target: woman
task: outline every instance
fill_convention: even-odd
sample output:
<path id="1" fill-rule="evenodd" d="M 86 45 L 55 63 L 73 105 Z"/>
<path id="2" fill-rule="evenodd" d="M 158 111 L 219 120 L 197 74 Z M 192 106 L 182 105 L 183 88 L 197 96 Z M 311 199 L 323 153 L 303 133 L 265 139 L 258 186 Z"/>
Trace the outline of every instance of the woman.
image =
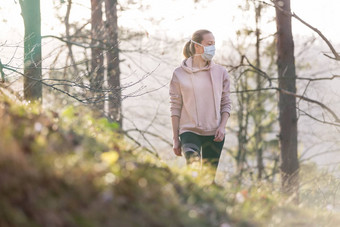
<path id="1" fill-rule="evenodd" d="M 213 34 L 207 30 L 198 30 L 192 35 L 192 39 L 186 43 L 183 52 L 185 58 L 180 67 L 175 68 L 170 84 L 169 92 L 170 98 L 170 109 L 172 121 L 173 135 L 173 151 L 178 156 L 182 156 L 182 151 L 185 157 L 187 165 L 202 162 L 207 163 L 213 167 L 215 177 L 215 175 L 225 139 L 225 129 L 231 110 L 230 87 L 230 77 L 225 68 L 220 65 L 214 63 L 212 59 L 215 53 L 215 40 Z"/>

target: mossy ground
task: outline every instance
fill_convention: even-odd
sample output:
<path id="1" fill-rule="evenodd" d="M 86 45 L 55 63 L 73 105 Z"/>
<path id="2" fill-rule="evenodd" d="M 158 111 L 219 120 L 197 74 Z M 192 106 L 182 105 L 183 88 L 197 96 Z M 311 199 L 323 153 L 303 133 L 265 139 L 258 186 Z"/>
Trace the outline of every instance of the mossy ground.
<path id="1" fill-rule="evenodd" d="M 207 174 L 197 174 L 194 169 L 170 167 L 142 149 L 134 149 L 132 144 L 116 132 L 117 125 L 102 118 L 96 119 L 88 108 L 81 106 L 76 107 L 68 106 L 57 112 L 42 110 L 38 105 L 18 103 L 4 95 L 0 99 L 0 226 L 210 226 L 340 226 L 339 213 L 333 209 L 324 209 L 335 199 L 339 198 L 335 190 L 340 180 L 328 175 L 324 183 L 334 186 L 323 190 L 327 198 L 323 201 L 319 191 L 311 188 L 302 188 L 301 197 L 304 202 L 299 206 L 292 205 L 276 190 L 276 186 L 267 183 L 255 184 L 250 187 L 237 187 L 231 182 L 226 186 L 210 185 Z M 311 177 L 309 169 L 305 176 L 311 180 L 316 179 L 317 171 Z M 313 204 L 318 199 L 318 205 Z"/>

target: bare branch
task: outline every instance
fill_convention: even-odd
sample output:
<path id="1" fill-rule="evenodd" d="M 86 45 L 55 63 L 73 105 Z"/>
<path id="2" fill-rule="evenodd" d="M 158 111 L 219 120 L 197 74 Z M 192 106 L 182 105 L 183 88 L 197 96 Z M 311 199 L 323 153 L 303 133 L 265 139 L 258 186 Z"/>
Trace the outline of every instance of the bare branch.
<path id="1" fill-rule="evenodd" d="M 317 104 L 318 105 L 325 109 L 334 117 L 335 121 L 336 122 L 340 123 L 340 120 L 336 114 L 328 107 L 324 104 L 318 101 L 308 98 L 304 96 L 300 95 L 294 93 L 280 88 L 275 88 L 281 92 L 286 93 L 284 94 L 292 95 L 306 101 Z"/>
<path id="2" fill-rule="evenodd" d="M 94 45 L 84 44 L 72 41 L 68 39 L 66 41 L 63 37 L 59 37 L 54 35 L 46 35 L 41 37 L 42 38 L 54 38 L 59 40 L 67 44 L 73 45 L 87 49 L 90 48 L 99 48 L 105 50 L 106 48 L 102 47 L 104 46 L 98 45 Z"/>
<path id="3" fill-rule="evenodd" d="M 243 59 L 246 59 L 247 63 L 258 72 L 260 73 L 258 74 L 266 78 L 269 82 L 269 87 L 273 86 L 272 85 L 272 83 L 271 79 L 268 74 L 263 71 L 259 68 L 250 63 L 249 59 L 244 55 L 242 55 L 241 62 L 243 62 Z"/>
<path id="4" fill-rule="evenodd" d="M 314 27 L 302 19 L 297 15 L 293 12 L 292 14 L 290 11 L 285 10 L 281 7 L 277 5 L 277 3 L 273 0 L 270 1 L 274 4 L 269 4 L 268 2 L 262 1 L 258 1 L 266 5 L 268 5 L 276 8 L 283 12 L 283 13 L 296 19 L 306 26 L 308 27 L 319 35 L 324 41 L 327 45 L 331 51 L 333 53 L 334 57 L 324 54 L 326 56 L 334 60 L 339 61 L 340 61 L 340 56 L 331 43 L 320 30 Z"/>
<path id="5" fill-rule="evenodd" d="M 315 81 L 324 80 L 332 80 L 336 78 L 340 78 L 340 75 L 333 75 L 330 77 L 324 77 L 316 78 L 300 77 L 295 77 L 296 79 L 301 80 Z M 277 77 L 271 77 L 272 80 L 276 80 L 280 78 Z M 294 77 L 291 77 L 291 78 L 295 78 Z"/>
<path id="6" fill-rule="evenodd" d="M 321 31 L 307 23 L 294 13 L 291 14 L 291 15 L 305 25 L 317 33 L 326 43 L 332 52 L 334 56 L 335 57 L 328 56 L 330 55 L 324 54 L 324 55 L 330 58 L 335 60 L 340 61 L 340 55 L 338 54 L 333 46 L 327 38 L 321 32 Z"/>
<path id="7" fill-rule="evenodd" d="M 93 104 L 98 102 L 102 102 L 106 100 L 110 100 L 105 95 L 112 92 L 115 96 L 120 90 L 122 90 L 137 84 L 142 80 L 151 75 L 159 66 L 159 65 L 153 70 L 151 72 L 147 72 L 141 79 L 133 83 L 131 83 L 126 86 L 121 86 L 118 88 L 114 88 L 110 87 L 106 89 L 102 88 L 100 89 L 96 89 L 84 84 L 80 84 L 75 81 L 71 81 L 64 79 L 39 79 L 30 77 L 19 71 L 9 66 L 5 65 L 1 65 L 2 68 L 16 73 L 22 76 L 27 77 L 31 79 L 41 83 L 44 85 L 62 93 L 82 103 L 87 104 Z M 85 90 L 83 91 L 91 91 L 101 93 L 101 99 L 93 98 L 95 97 L 90 97 L 82 98 L 76 95 L 69 93 L 69 92 L 57 87 L 58 86 L 62 86 L 77 87 Z M 121 97 L 123 101 L 126 97 L 135 97 L 143 95 L 147 93 L 150 93 L 157 90 L 167 85 L 165 84 L 160 87 L 155 89 L 154 89 L 135 95 L 134 94 L 145 88 L 145 85 L 135 91 Z M 44 81 L 55 81 L 58 83 L 48 83 Z"/>
<path id="8" fill-rule="evenodd" d="M 304 112 L 302 113 L 316 121 L 320 122 L 324 124 L 328 124 L 334 126 L 340 127 L 340 124 L 337 124 L 323 120 L 318 119 L 315 117 L 304 111 L 299 108 L 297 109 L 302 112 Z"/>
<path id="9" fill-rule="evenodd" d="M 320 106 L 324 109 L 326 110 L 334 117 L 335 121 L 336 122 L 340 123 L 340 119 L 339 118 L 335 113 L 334 111 L 333 111 L 328 107 L 324 104 L 318 101 L 308 98 L 304 96 L 300 95 L 294 93 L 277 87 L 270 87 L 268 88 L 252 89 L 233 91 L 230 92 L 233 93 L 239 93 L 254 92 L 262 90 L 276 90 L 285 94 L 294 96 L 308 102 L 314 103 Z M 339 124 L 334 124 L 333 122 L 333 125 L 338 126 L 340 126 Z"/>

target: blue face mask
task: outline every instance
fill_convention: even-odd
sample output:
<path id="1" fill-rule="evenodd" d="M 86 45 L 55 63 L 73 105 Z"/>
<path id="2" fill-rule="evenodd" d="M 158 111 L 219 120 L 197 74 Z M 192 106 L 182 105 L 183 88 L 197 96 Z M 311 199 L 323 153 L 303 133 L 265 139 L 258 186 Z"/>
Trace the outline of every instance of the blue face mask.
<path id="1" fill-rule="evenodd" d="M 215 54 L 215 45 L 213 45 L 205 46 L 192 40 L 190 41 L 204 47 L 204 52 L 203 54 L 199 54 L 204 60 L 209 61 L 212 59 Z"/>

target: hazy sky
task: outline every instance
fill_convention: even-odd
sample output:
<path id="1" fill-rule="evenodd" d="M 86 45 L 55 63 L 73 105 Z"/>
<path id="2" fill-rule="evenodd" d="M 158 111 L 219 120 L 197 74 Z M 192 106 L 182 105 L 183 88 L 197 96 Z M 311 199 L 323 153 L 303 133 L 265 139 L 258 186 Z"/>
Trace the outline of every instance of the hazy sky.
<path id="1" fill-rule="evenodd" d="M 194 30 L 201 28 L 207 28 L 213 31 L 217 40 L 233 38 L 237 29 L 243 24 L 252 23 L 252 18 L 245 18 L 237 9 L 237 5 L 244 1 L 226 0 L 201 0 L 201 4 L 195 4 L 193 0 L 142 0 L 146 5 L 150 5 L 149 9 L 145 11 L 137 9 L 124 12 L 120 15 L 119 22 L 120 25 L 147 31 L 150 35 L 161 34 L 177 38 L 184 38 L 189 37 Z M 292 0 L 292 11 L 322 31 L 332 42 L 340 42 L 340 30 L 337 23 L 340 19 L 340 1 L 336 0 L 323 0 L 322 2 L 314 0 Z M 11 43 L 12 42 L 20 41 L 23 33 L 23 23 L 20 14 L 20 7 L 18 1 L 10 0 L 2 0 L 3 3 L 0 8 L 0 26 L 2 35 L 0 38 L 0 42 L 7 40 Z M 55 11 L 53 7 L 52 0 L 41 0 L 42 24 L 42 34 L 52 34 L 65 31 L 63 26 L 58 27 L 59 22 L 55 15 Z M 90 18 L 89 13 L 90 1 L 78 0 L 73 0 L 74 4 L 71 16 L 71 20 L 80 20 L 83 18 Z M 310 35 L 311 31 L 293 19 L 293 30 L 294 34 Z M 154 18 L 162 21 L 153 24 L 145 18 Z M 268 27 L 268 32 L 275 28 L 272 23 Z M 274 10 L 270 9 L 267 14 L 273 16 Z M 60 0 L 56 0 L 56 4 L 60 4 Z M 65 3 L 63 8 L 64 10 L 66 6 Z"/>

